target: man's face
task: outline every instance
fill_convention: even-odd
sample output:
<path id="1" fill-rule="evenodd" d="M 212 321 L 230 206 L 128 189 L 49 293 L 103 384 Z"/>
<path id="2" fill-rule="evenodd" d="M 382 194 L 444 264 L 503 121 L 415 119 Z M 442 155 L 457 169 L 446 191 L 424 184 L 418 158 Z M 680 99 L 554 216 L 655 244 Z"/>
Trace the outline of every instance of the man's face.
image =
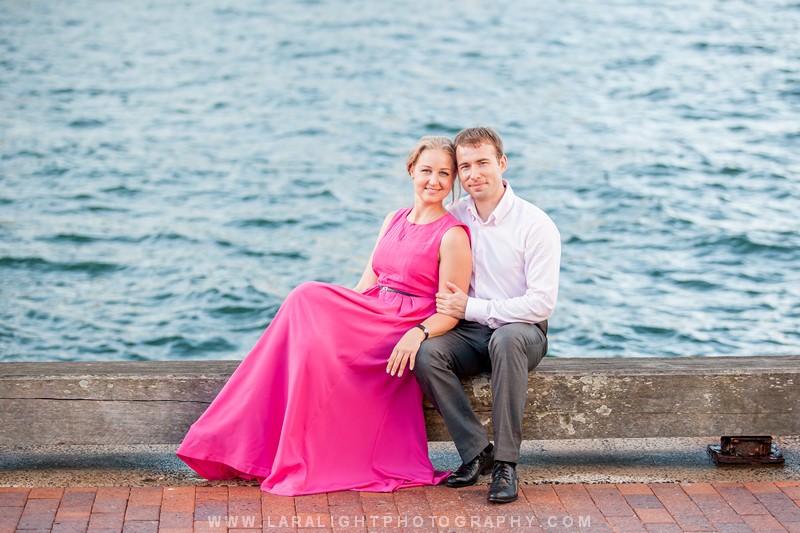
<path id="1" fill-rule="evenodd" d="M 491 144 L 483 143 L 475 147 L 471 146 L 459 145 L 456 150 L 458 173 L 460 181 L 463 187 L 472 197 L 476 202 L 500 200 L 504 191 L 502 180 L 502 175 L 507 167 L 507 160 L 504 154 L 498 161 L 495 149 Z"/>

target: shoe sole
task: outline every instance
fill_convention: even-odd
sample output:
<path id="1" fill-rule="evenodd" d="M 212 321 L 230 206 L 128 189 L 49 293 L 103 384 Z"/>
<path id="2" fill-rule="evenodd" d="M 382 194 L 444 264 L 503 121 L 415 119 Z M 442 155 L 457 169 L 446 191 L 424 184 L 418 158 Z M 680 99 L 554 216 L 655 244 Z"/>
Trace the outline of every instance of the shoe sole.
<path id="1" fill-rule="evenodd" d="M 465 483 L 453 483 L 445 482 L 445 486 L 449 487 L 450 488 L 460 488 L 474 485 L 477 483 L 477 479 L 473 481 Z"/>
<path id="2" fill-rule="evenodd" d="M 518 495 L 516 495 L 512 498 L 496 498 L 488 497 L 488 501 L 492 503 L 498 504 L 509 503 L 516 501 L 518 499 Z"/>

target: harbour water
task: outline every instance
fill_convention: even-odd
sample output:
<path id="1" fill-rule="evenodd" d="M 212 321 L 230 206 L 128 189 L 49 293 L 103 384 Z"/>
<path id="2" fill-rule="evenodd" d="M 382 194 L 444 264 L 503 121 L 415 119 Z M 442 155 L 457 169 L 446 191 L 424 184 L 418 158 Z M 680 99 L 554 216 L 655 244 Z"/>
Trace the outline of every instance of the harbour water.
<path id="1" fill-rule="evenodd" d="M 409 2 L 260 1 L 52 2 L 32 0 L 0 3 L 0 361 L 234 359 L 245 356 L 293 286 L 310 278 L 351 286 L 358 280 L 385 212 L 410 203 L 412 190 L 403 168 L 404 155 L 421 134 L 454 134 L 464 126 L 493 125 L 505 137 L 509 166 L 506 176 L 517 192 L 549 213 L 563 234 L 560 301 L 551 322 L 551 355 L 566 357 L 765 355 L 800 353 L 800 4 L 795 0 L 544 2 L 477 1 Z"/>

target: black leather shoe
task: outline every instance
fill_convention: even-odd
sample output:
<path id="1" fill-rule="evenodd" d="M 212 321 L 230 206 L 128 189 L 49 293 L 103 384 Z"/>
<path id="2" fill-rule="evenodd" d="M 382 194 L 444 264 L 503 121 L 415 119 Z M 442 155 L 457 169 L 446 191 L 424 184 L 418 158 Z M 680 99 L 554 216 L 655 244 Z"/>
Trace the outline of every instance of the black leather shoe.
<path id="1" fill-rule="evenodd" d="M 494 465 L 492 472 L 492 481 L 488 493 L 488 500 L 493 503 L 509 503 L 518 499 L 518 481 L 515 467 L 507 463 L 498 461 Z"/>
<path id="2" fill-rule="evenodd" d="M 450 474 L 445 483 L 446 486 L 455 488 L 469 486 L 475 484 L 481 474 L 487 474 L 491 469 L 494 463 L 494 447 L 492 446 L 489 451 L 483 451 L 475 458 L 467 463 L 463 463 L 458 469 Z"/>

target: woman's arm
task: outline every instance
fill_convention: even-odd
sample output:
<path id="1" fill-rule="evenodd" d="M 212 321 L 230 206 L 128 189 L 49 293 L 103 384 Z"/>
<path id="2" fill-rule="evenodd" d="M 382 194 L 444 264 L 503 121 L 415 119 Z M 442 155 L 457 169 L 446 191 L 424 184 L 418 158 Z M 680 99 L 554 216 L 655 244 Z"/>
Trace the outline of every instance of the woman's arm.
<path id="1" fill-rule="evenodd" d="M 364 271 L 360 280 L 354 289 L 357 292 L 362 293 L 369 288 L 373 286 L 377 283 L 377 277 L 373 269 L 372 264 L 374 253 L 378 243 L 383 236 L 391 220 L 397 211 L 393 211 L 386 215 L 378 236 Z"/>
<path id="2" fill-rule="evenodd" d="M 444 235 L 440 244 L 439 257 L 439 291 L 449 291 L 446 284 L 449 280 L 464 291 L 468 291 L 472 268 L 472 259 L 468 234 L 462 226 L 456 226 L 449 229 Z M 425 338 L 424 332 L 419 328 L 415 326 L 405 333 L 395 346 L 387 364 L 387 372 L 394 375 L 402 376 L 407 363 L 411 371 L 414 367 L 415 357 L 421 343 Z M 454 327 L 459 322 L 456 318 L 437 313 L 422 321 L 422 325 L 428 329 L 430 337 L 442 335 Z"/>

